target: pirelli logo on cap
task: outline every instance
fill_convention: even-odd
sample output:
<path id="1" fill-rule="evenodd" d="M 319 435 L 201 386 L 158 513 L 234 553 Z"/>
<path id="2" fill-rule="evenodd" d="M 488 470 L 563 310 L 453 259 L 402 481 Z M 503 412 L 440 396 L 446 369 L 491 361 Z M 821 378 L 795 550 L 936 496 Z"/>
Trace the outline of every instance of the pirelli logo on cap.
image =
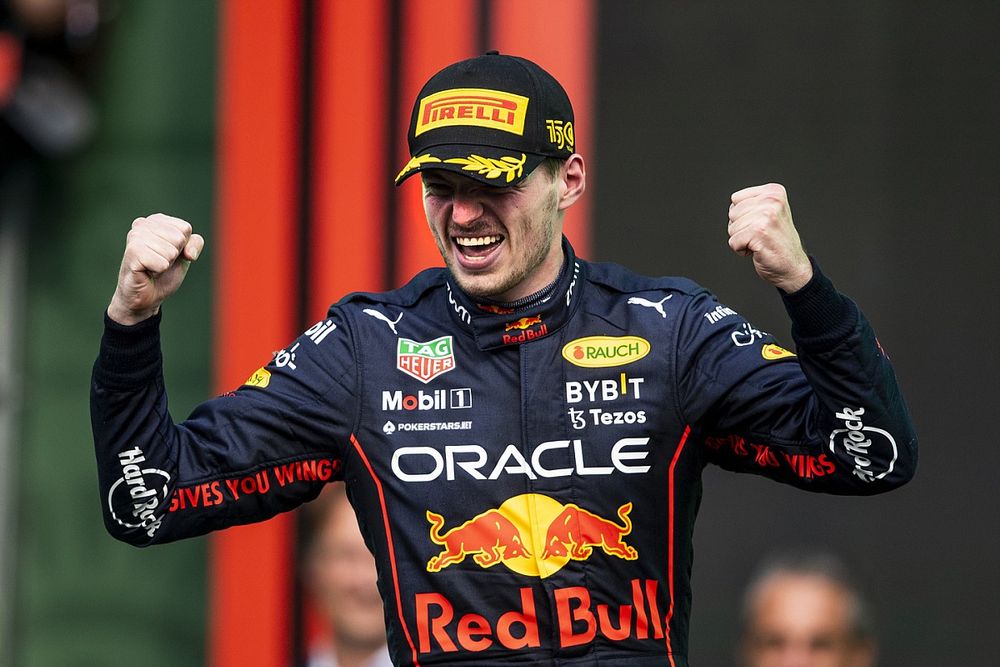
<path id="1" fill-rule="evenodd" d="M 421 99 L 414 135 L 418 136 L 424 132 L 445 126 L 477 126 L 495 129 L 523 136 L 525 117 L 529 99 L 523 96 L 496 90 L 473 88 L 461 88 L 441 91 Z"/>

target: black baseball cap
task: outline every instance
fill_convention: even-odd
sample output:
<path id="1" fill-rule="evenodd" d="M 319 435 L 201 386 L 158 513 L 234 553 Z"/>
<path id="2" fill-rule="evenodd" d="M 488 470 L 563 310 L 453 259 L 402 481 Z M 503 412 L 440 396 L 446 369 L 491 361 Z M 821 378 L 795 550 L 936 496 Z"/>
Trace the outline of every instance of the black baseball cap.
<path id="1" fill-rule="evenodd" d="M 574 115 L 568 96 L 556 79 L 536 64 L 526 59 L 492 52 L 455 63 L 437 72 L 423 87 L 414 103 L 408 131 L 408 142 L 411 158 L 395 178 L 397 186 L 416 172 L 426 169 L 444 169 L 462 174 L 491 185 L 508 186 L 523 180 L 547 157 L 568 158 L 575 150 Z"/>

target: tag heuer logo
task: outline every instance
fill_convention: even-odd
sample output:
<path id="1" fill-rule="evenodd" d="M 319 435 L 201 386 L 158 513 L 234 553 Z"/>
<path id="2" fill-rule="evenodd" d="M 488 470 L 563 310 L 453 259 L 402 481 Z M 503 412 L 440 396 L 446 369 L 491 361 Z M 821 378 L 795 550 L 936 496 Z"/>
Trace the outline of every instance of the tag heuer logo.
<path id="1" fill-rule="evenodd" d="M 428 383 L 432 380 L 455 367 L 455 360 L 452 344 L 452 336 L 445 336 L 428 342 L 419 342 L 404 338 L 398 338 L 397 359 L 397 369 L 424 383 Z"/>

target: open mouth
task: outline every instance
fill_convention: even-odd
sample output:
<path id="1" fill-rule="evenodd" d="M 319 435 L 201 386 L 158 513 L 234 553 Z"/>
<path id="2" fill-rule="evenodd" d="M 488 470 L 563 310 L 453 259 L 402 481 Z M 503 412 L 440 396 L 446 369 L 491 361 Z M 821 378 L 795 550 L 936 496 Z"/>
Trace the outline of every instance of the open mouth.
<path id="1" fill-rule="evenodd" d="M 505 237 L 501 235 L 482 235 L 484 236 L 466 237 L 460 237 L 456 236 L 452 237 L 453 242 L 457 248 L 459 257 L 465 260 L 463 263 L 475 264 L 483 262 L 495 252 L 505 240 Z"/>

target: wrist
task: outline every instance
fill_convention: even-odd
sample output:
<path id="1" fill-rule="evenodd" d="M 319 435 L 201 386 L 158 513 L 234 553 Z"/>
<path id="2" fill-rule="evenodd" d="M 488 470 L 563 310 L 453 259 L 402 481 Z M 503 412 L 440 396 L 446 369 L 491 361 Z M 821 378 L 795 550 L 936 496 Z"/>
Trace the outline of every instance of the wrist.
<path id="1" fill-rule="evenodd" d="M 124 326 L 132 326 L 146 320 L 155 315 L 159 312 L 159 306 L 150 309 L 138 310 L 134 310 L 126 307 L 116 293 L 115 297 L 113 297 L 106 311 L 108 317 L 113 321 Z"/>
<path id="2" fill-rule="evenodd" d="M 775 286 L 786 294 L 793 294 L 797 292 L 807 285 L 812 279 L 814 275 L 813 267 L 807 256 L 804 264 L 790 276 L 778 281 Z"/>

